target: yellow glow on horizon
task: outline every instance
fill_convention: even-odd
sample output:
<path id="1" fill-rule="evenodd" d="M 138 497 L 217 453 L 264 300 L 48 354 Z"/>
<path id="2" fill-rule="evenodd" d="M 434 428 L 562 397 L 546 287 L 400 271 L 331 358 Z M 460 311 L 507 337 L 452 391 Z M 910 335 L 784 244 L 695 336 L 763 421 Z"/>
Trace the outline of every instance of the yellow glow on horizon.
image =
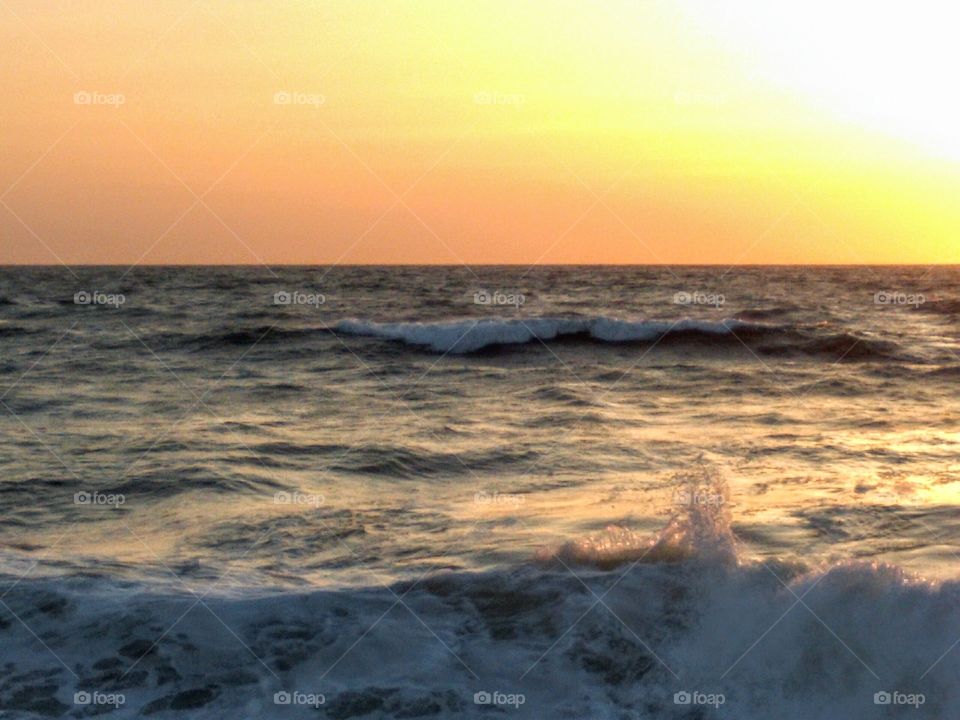
<path id="1" fill-rule="evenodd" d="M 446 0 L 289 2 L 94 0 L 82 7 L 24 0 L 0 3 L 0 114 L 0 194 L 9 190 L 0 209 L 0 262 L 103 262 L 362 263 L 603 263 L 960 262 L 960 103 L 949 76 L 960 64 L 949 37 L 958 11 L 920 1 L 905 9 L 827 5 L 823 0 L 787 6 L 751 0 L 717 3 L 689 0 L 450 3 Z M 123 94 L 120 107 L 76 105 L 77 91 Z M 277 104 L 277 92 L 323 102 Z M 179 218 L 200 194 L 205 200 Z"/>

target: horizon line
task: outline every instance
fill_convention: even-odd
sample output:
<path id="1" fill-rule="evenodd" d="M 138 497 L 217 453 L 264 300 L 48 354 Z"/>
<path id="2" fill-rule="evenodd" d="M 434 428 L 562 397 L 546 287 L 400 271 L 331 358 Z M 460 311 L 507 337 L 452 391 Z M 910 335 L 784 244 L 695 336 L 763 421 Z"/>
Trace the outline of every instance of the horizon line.
<path id="1" fill-rule="evenodd" d="M 274 268 L 334 268 L 391 267 L 484 268 L 494 267 L 509 268 L 526 268 L 530 270 L 538 268 L 589 267 L 608 267 L 612 268 L 635 267 L 701 267 L 705 268 L 722 267 L 732 268 L 741 267 L 832 267 L 836 268 L 899 267 L 960 267 L 960 261 L 923 263 L 919 262 L 832 263 L 740 263 L 729 264 L 720 262 L 712 263 L 554 263 L 547 264 L 505 263 L 317 263 L 137 263 L 133 264 L 121 263 L 0 263 L 0 269 L 21 268 L 121 268 L 131 271 L 137 268 L 260 268 L 267 270 Z"/>

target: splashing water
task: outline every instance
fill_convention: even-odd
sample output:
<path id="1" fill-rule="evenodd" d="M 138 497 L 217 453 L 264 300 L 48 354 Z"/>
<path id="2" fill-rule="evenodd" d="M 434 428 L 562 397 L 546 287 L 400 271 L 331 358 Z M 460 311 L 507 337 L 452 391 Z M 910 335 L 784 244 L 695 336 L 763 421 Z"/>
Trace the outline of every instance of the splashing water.
<path id="1" fill-rule="evenodd" d="M 594 566 L 600 569 L 608 569 L 627 563 L 641 563 L 678 562 L 691 559 L 701 559 L 719 563 L 736 563 L 737 558 L 729 508 L 729 487 L 718 471 L 702 464 L 697 470 L 676 474 L 673 479 L 673 499 L 676 509 L 666 526 L 653 537 L 643 535 L 626 527 L 610 525 L 601 533 L 581 539 L 568 541 L 555 550 L 544 550 L 537 554 L 537 561 Z"/>

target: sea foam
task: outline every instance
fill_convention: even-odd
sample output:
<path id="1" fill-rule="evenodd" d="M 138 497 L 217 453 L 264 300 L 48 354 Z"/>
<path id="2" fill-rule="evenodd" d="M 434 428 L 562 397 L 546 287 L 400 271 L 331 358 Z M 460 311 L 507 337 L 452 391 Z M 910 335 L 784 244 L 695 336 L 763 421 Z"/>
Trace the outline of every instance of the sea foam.
<path id="1" fill-rule="evenodd" d="M 563 337 L 582 336 L 609 343 L 653 341 L 668 333 L 701 333 L 715 335 L 728 335 L 746 324 L 738 320 L 706 321 L 685 318 L 670 322 L 655 320 L 630 321 L 608 317 L 573 318 L 538 318 L 484 319 L 472 319 L 425 322 L 382 323 L 360 320 L 343 320 L 335 325 L 335 331 L 343 334 L 381 338 L 429 348 L 437 352 L 450 353 L 471 353 L 491 346 L 521 344 L 537 340 L 548 341 Z"/>
<path id="2" fill-rule="evenodd" d="M 960 652 L 954 652 L 960 633 L 960 583 L 931 583 L 886 565 L 844 563 L 827 567 L 804 567 L 737 555 L 725 484 L 708 474 L 680 477 L 674 489 L 677 511 L 660 532 L 646 538 L 625 529 L 565 544 L 534 562 L 484 573 L 436 572 L 391 586 L 241 595 L 172 593 L 95 578 L 25 578 L 11 585 L 3 602 L 17 618 L 6 623 L 0 657 L 7 671 L 0 693 L 0 709 L 14 713 L 68 714 L 78 693 L 124 696 L 110 717 L 286 717 L 402 717 L 488 717 L 488 697 L 513 698 L 510 716 L 680 718 L 697 709 L 725 718 L 840 719 L 883 716 L 889 705 L 912 699 L 913 706 L 892 708 L 916 718 L 949 718 L 960 700 Z M 287 697 L 311 697 L 321 706 L 288 706 L 275 701 Z M 694 709 L 693 703 L 713 700 L 714 706 Z"/>

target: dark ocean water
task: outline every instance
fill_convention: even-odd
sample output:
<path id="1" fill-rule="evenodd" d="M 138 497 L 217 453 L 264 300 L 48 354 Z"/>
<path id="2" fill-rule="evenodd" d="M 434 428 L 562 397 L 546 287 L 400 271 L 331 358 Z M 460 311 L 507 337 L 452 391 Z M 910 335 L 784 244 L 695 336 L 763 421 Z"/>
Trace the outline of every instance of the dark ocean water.
<path id="1" fill-rule="evenodd" d="M 0 268 L 0 615 L 3 717 L 82 716 L 109 709 L 112 717 L 380 717 L 747 718 L 952 717 L 960 712 L 960 571 L 960 268 L 409 268 L 136 268 Z M 891 704 L 874 704 L 876 692 L 890 692 Z"/>

